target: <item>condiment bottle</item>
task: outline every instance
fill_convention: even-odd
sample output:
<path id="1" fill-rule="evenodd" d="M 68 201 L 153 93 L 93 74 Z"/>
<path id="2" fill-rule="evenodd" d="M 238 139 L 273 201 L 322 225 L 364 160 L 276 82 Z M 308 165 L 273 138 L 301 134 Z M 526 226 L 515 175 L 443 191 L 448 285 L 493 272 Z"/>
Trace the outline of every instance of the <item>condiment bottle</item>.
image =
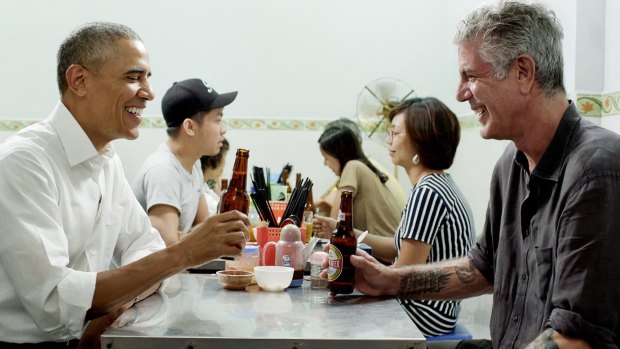
<path id="1" fill-rule="evenodd" d="M 292 281 L 289 287 L 300 287 L 303 283 L 303 261 L 303 250 L 304 246 L 301 240 L 301 232 L 299 228 L 293 224 L 289 224 L 280 230 L 280 240 L 276 243 L 272 241 L 266 243 L 262 251 L 263 260 L 266 253 L 266 249 L 271 245 L 275 245 L 276 250 L 275 259 L 275 265 L 281 266 L 292 267 L 294 270 Z M 262 264 L 265 265 L 264 259 Z"/>
<path id="2" fill-rule="evenodd" d="M 237 149 L 235 163 L 234 161 L 233 172 L 229 185 L 227 189 L 222 196 L 219 207 L 219 214 L 233 210 L 237 210 L 247 215 L 248 214 L 250 198 L 246 190 L 247 172 L 247 166 L 249 155 L 249 150 L 243 149 Z"/>
<path id="3" fill-rule="evenodd" d="M 356 252 L 357 242 L 353 229 L 353 217 L 352 213 L 353 209 L 352 196 L 352 192 L 343 190 L 341 194 L 341 202 L 338 217 L 337 228 L 333 233 L 330 241 L 328 262 L 328 286 L 331 292 L 335 294 L 349 294 L 353 292 L 354 287 L 355 269 L 350 261 L 350 256 Z"/>

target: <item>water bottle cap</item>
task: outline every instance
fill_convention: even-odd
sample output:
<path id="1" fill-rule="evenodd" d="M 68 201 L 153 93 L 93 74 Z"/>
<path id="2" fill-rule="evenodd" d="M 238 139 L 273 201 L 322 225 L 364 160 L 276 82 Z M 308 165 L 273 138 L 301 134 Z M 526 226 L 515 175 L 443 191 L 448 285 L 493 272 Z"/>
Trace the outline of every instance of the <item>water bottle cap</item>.
<path id="1" fill-rule="evenodd" d="M 323 261 L 328 255 L 326 252 L 320 251 L 315 251 L 317 252 L 313 252 L 309 260 L 311 264 L 320 265 Z"/>
<path id="2" fill-rule="evenodd" d="M 258 254 L 259 250 L 259 246 L 257 245 L 246 245 L 243 252 L 244 255 L 254 255 Z"/>
<path id="3" fill-rule="evenodd" d="M 300 228 L 292 224 L 288 224 L 281 229 L 280 234 L 280 241 L 292 242 L 301 241 L 301 233 Z"/>

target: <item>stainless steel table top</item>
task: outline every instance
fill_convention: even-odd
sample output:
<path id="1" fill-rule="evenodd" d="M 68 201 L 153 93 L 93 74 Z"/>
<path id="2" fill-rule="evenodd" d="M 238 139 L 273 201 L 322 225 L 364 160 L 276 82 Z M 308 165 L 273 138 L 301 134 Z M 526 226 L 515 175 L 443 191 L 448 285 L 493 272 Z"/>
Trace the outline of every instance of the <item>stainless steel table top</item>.
<path id="1" fill-rule="evenodd" d="M 161 348 L 293 348 L 305 349 L 318 348 L 426 348 L 423 336 L 395 299 L 372 297 L 355 294 L 346 296 L 328 297 L 327 290 L 311 290 L 307 280 L 302 288 L 290 288 L 282 292 L 265 292 L 255 285 L 247 287 L 245 291 L 233 291 L 224 289 L 218 283 L 215 275 L 183 273 L 173 276 L 163 290 L 138 303 L 121 315 L 117 322 L 102 335 L 102 348 L 120 349 Z"/>

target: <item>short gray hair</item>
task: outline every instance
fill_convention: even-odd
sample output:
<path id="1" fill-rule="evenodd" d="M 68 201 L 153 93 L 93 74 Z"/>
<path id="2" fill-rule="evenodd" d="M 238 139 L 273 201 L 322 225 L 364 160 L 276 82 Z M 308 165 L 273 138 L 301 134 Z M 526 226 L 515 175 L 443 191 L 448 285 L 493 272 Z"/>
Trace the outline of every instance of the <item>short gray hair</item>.
<path id="1" fill-rule="evenodd" d="M 81 26 L 76 29 L 64 40 L 59 49 L 57 56 L 57 82 L 61 96 L 68 88 L 68 83 L 65 76 L 67 69 L 73 64 L 79 64 L 94 72 L 98 72 L 104 62 L 115 56 L 118 52 L 116 43 L 118 40 L 125 39 L 142 41 L 140 37 L 130 28 L 120 24 L 105 22 L 93 22 Z"/>
<path id="2" fill-rule="evenodd" d="M 501 1 L 497 4 L 483 6 L 474 11 L 460 24 L 454 39 L 455 44 L 459 45 L 469 41 L 480 40 L 479 52 L 482 59 L 493 66 L 492 73 L 498 79 L 504 79 L 510 67 L 519 54 L 526 54 L 531 56 L 536 65 L 536 72 L 535 79 L 547 96 L 553 96 L 559 92 L 565 92 L 563 81 L 562 28 L 554 12 L 548 9 L 543 4 L 528 4 L 512 1 Z"/>

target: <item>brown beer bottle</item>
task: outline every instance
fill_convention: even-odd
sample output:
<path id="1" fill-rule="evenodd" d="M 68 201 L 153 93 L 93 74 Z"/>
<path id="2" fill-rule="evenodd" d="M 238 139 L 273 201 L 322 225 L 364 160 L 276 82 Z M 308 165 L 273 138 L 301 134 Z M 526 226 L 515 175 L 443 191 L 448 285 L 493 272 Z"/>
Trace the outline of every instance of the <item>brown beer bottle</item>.
<path id="1" fill-rule="evenodd" d="M 233 173 L 228 187 L 221 197 L 219 208 L 219 214 L 233 210 L 237 210 L 247 215 L 249 208 L 249 196 L 246 190 L 247 172 L 247 166 L 249 155 L 249 150 L 243 149 L 237 149 L 235 162 L 233 168 Z"/>
<path id="2" fill-rule="evenodd" d="M 355 270 L 350 261 L 350 256 L 356 252 L 357 242 L 353 229 L 353 218 L 352 213 L 353 209 L 352 196 L 352 192 L 348 191 L 342 191 L 340 209 L 338 216 L 337 228 L 332 235 L 329 248 L 328 282 L 328 286 L 331 292 L 335 294 L 349 294 L 353 292 L 354 286 Z"/>

